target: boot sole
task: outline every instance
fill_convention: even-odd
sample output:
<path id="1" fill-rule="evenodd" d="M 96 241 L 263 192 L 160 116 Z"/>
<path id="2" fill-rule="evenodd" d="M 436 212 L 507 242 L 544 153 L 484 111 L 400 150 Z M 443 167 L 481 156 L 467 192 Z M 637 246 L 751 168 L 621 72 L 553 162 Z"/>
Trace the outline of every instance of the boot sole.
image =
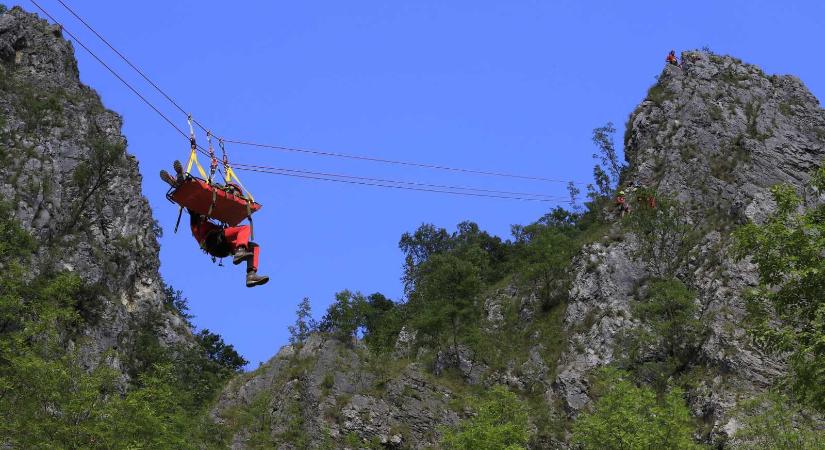
<path id="1" fill-rule="evenodd" d="M 160 176 L 161 180 L 169 184 L 173 187 L 177 187 L 177 181 L 169 174 L 165 171 L 161 171 Z"/>
<path id="2" fill-rule="evenodd" d="M 266 284 L 269 280 L 269 276 L 266 276 L 261 279 L 255 282 L 249 283 L 248 281 L 245 285 L 249 288 Z"/>

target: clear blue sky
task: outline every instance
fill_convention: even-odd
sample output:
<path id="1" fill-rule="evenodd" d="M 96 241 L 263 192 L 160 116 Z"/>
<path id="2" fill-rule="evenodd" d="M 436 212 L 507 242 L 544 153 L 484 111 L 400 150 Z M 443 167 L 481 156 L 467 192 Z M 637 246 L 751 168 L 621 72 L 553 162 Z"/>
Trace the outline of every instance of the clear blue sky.
<path id="1" fill-rule="evenodd" d="M 822 52 L 825 9 L 822 2 L 730 1 L 561 2 L 539 1 L 266 1 L 242 2 L 185 1 L 100 2 L 67 0 L 77 11 L 215 133 L 262 142 L 474 168 L 589 181 L 592 165 L 590 131 L 609 120 L 617 124 L 619 144 L 624 122 L 662 68 L 667 50 L 709 47 L 718 53 L 729 53 L 761 66 L 767 73 L 797 74 L 820 99 L 825 95 Z M 100 93 L 106 106 L 122 114 L 130 152 L 139 159 L 145 193 L 164 230 L 161 255 L 163 277 L 189 298 L 196 325 L 222 334 L 256 367 L 287 341 L 287 327 L 302 296 L 310 296 L 316 317 L 321 315 L 337 290 L 348 289 L 400 298 L 402 257 L 396 245 L 401 234 L 427 221 L 450 229 L 467 218 L 506 238 L 511 224 L 532 222 L 550 207 L 546 204 L 446 196 L 243 173 L 242 178 L 265 207 L 256 217 L 256 235 L 262 247 L 261 272 L 272 276 L 268 286 L 247 290 L 240 267 L 213 265 L 185 230 L 172 234 L 177 209 L 167 201 L 157 171 L 187 156 L 187 143 L 78 47 L 82 80 Z M 487 188 L 565 193 L 564 185 L 484 178 L 235 147 L 229 147 L 231 157 L 239 162 L 430 182 L 483 185 Z M 40 0 L 65 26 L 101 54 L 184 127 L 186 119 L 158 96 L 53 0 Z"/>

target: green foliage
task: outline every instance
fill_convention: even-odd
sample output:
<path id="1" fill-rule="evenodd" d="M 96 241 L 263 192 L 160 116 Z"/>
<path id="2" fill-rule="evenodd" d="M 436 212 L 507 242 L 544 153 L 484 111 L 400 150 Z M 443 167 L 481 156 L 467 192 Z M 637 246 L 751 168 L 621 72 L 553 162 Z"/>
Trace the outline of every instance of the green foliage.
<path id="1" fill-rule="evenodd" d="M 519 277 L 538 286 L 544 309 L 548 310 L 566 299 L 569 286 L 568 270 L 573 257 L 579 251 L 580 245 L 576 238 L 579 231 L 575 224 L 580 216 L 558 208 L 533 224 L 526 226 L 513 226 L 512 231 L 515 241 L 513 245 L 514 265 L 519 268 Z"/>
<path id="2" fill-rule="evenodd" d="M 793 384 L 797 397 L 821 411 L 825 411 L 825 313 L 825 250 L 825 205 L 810 206 L 803 212 L 798 212 L 804 201 L 790 185 L 776 185 L 771 190 L 777 206 L 776 211 L 761 225 L 750 223 L 736 231 L 737 253 L 741 259 L 749 255 L 758 266 L 760 286 L 748 293 L 749 328 L 758 343 L 768 350 L 789 355 L 789 363 L 793 373 Z M 825 166 L 814 174 L 811 189 L 818 194 L 825 190 Z"/>
<path id="3" fill-rule="evenodd" d="M 601 166 L 595 165 L 593 169 L 593 174 L 595 185 L 591 184 L 588 185 L 588 197 L 594 202 L 601 198 L 607 199 L 612 196 L 613 188 L 610 178 Z"/>
<path id="4" fill-rule="evenodd" d="M 525 449 L 530 438 L 530 433 L 528 425 L 528 412 L 527 408 L 516 395 L 501 386 L 494 386 L 482 398 L 474 400 L 471 405 L 474 415 L 464 420 L 453 429 L 444 430 L 443 442 L 444 448 L 456 450 L 512 450 Z"/>
<path id="5" fill-rule="evenodd" d="M 125 142 L 119 140 L 114 142 L 99 130 L 93 132 L 89 139 L 90 152 L 87 157 L 81 160 L 74 170 L 72 180 L 73 187 L 77 189 L 77 198 L 70 206 L 63 224 L 63 234 L 70 233 L 79 229 L 84 229 L 89 223 L 83 219 L 89 217 L 87 213 L 91 202 L 96 201 L 99 207 L 106 201 L 100 194 L 104 191 L 112 174 L 117 168 L 123 157 L 125 150 Z"/>
<path id="6" fill-rule="evenodd" d="M 671 377 L 683 371 L 698 353 L 705 327 L 699 317 L 695 294 L 677 279 L 650 281 L 644 298 L 633 304 L 633 315 L 640 320 L 642 325 L 626 332 L 622 340 L 628 356 L 628 366 L 641 379 L 654 385 L 658 392 L 664 392 Z"/>
<path id="7" fill-rule="evenodd" d="M 600 162 L 602 167 L 609 174 L 611 184 L 615 186 L 619 181 L 621 174 L 625 167 L 619 161 L 613 138 L 616 130 L 612 122 L 608 122 L 606 125 L 594 129 L 592 139 L 597 146 L 600 152 L 593 154 L 593 158 Z"/>
<path id="8" fill-rule="evenodd" d="M 220 427 L 205 424 L 205 409 L 227 377 L 246 363 L 217 336 L 205 330 L 195 337 L 199 345 L 192 348 L 162 349 L 147 338 L 139 343 L 148 345 L 157 354 L 147 353 L 146 358 L 167 361 L 163 364 L 141 365 L 131 386 L 123 386 L 119 372 L 104 363 L 90 371 L 79 350 L 83 345 L 83 330 L 88 327 L 89 311 L 103 293 L 99 288 L 86 286 L 78 276 L 68 273 L 25 275 L 23 268 L 36 250 L 34 243 L 4 211 L 0 216 L 0 322 L 0 435 L 4 444 L 17 448 L 195 448 L 221 445 Z M 121 356 L 111 353 L 103 359 Z"/>
<path id="9" fill-rule="evenodd" d="M 42 88 L 27 84 L 16 86 L 19 98 L 19 114 L 24 123 L 26 133 L 36 132 L 41 127 L 50 124 L 48 119 L 59 117 L 63 110 L 62 102 L 66 95 L 64 91 L 58 90 L 51 92 L 44 92 Z"/>
<path id="10" fill-rule="evenodd" d="M 296 311 L 296 321 L 294 325 L 290 325 L 288 328 L 290 335 L 289 342 L 293 345 L 302 345 L 309 336 L 313 330 L 317 329 L 317 325 L 311 315 L 311 306 L 308 298 L 304 297 L 299 304 L 298 308 Z"/>
<path id="11" fill-rule="evenodd" d="M 734 436 L 735 448 L 749 450 L 775 449 L 780 450 L 812 450 L 825 448 L 825 430 L 817 429 L 816 423 L 811 419 L 812 414 L 794 403 L 786 396 L 773 392 L 756 397 L 744 402 L 739 405 L 739 411 L 745 415 L 742 426 Z"/>
<path id="12" fill-rule="evenodd" d="M 297 324 L 290 327 L 290 331 L 296 333 L 296 343 L 303 328 L 306 337 L 316 331 L 330 334 L 345 343 L 350 344 L 357 336 L 362 336 L 369 348 L 379 353 L 390 351 L 394 348 L 395 341 L 405 321 L 404 312 L 404 305 L 397 304 L 380 293 L 376 293 L 366 296 L 360 293 L 354 293 L 346 290 L 336 294 L 336 301 L 329 306 L 327 312 L 317 324 L 305 314 L 302 306 L 299 306 Z"/>
<path id="13" fill-rule="evenodd" d="M 462 222 L 454 233 L 428 225 L 422 225 L 414 234 L 406 233 L 402 236 L 399 246 L 405 254 L 404 280 L 408 298 L 408 303 L 386 315 L 396 331 L 401 329 L 402 321 L 418 332 L 417 345 L 431 345 L 430 349 L 438 349 L 446 345 L 456 347 L 460 344 L 472 345 L 478 341 L 478 325 L 481 311 L 477 298 L 484 288 L 500 281 L 512 271 L 513 246 L 481 230 L 474 222 Z"/>
<path id="14" fill-rule="evenodd" d="M 421 277 L 420 270 L 425 267 L 425 263 L 435 255 L 451 254 L 472 264 L 478 269 L 480 278 L 487 283 L 493 283 L 503 278 L 507 257 L 507 246 L 498 238 L 480 230 L 477 224 L 470 222 L 463 222 L 457 225 L 457 231 L 451 234 L 442 228 L 436 228 L 432 225 L 426 224 L 419 227 L 413 234 L 405 233 L 399 243 L 399 247 L 405 255 L 405 264 L 404 281 L 406 290 L 408 294 L 415 289 L 415 284 Z"/>
<path id="15" fill-rule="evenodd" d="M 647 95 L 646 100 L 652 101 L 655 105 L 660 106 L 666 101 L 672 99 L 674 94 L 665 87 L 660 83 L 657 83 L 649 88 Z"/>
<path id="16" fill-rule="evenodd" d="M 320 331 L 331 334 L 340 340 L 345 343 L 351 343 L 359 330 L 363 326 L 364 314 L 363 314 L 365 299 L 361 293 L 353 293 L 347 290 L 335 294 L 336 299 L 328 308 L 327 312 L 320 322 L 318 327 Z"/>
<path id="17" fill-rule="evenodd" d="M 8 9 L 8 7 L 4 4 L 0 4 L 0 14 L 1 14 L 5 13 Z"/>
<path id="18" fill-rule="evenodd" d="M 757 120 L 761 111 L 762 107 L 761 102 L 757 101 L 753 101 L 746 104 L 745 109 L 746 118 L 747 122 L 747 131 L 750 136 L 757 138 L 761 136 L 757 128 Z"/>
<path id="19" fill-rule="evenodd" d="M 697 241 L 699 234 L 695 226 L 688 221 L 689 217 L 684 207 L 676 201 L 665 197 L 659 196 L 655 191 L 647 189 L 638 189 L 636 193 L 636 198 L 629 199 L 632 213 L 627 215 L 624 220 L 627 227 L 639 237 L 638 257 L 646 263 L 650 272 L 657 278 L 671 278 L 675 276 L 678 269 L 683 267 L 689 256 L 689 252 Z M 655 207 L 650 206 L 648 198 L 654 198 L 656 202 Z"/>
<path id="20" fill-rule="evenodd" d="M 693 442 L 692 435 L 694 428 L 690 414 L 683 398 L 683 392 L 677 388 L 673 388 L 658 401 L 654 390 L 635 386 L 624 373 L 611 369 L 604 369 L 600 374 L 594 386 L 594 393 L 601 396 L 593 403 L 591 412 L 582 413 L 573 425 L 573 442 L 584 449 L 672 449 L 692 449 L 703 448 Z"/>
<path id="21" fill-rule="evenodd" d="M 420 332 L 422 342 L 427 341 L 437 348 L 449 343 L 455 350 L 461 341 L 470 340 L 477 328 L 480 312 L 475 303 L 476 297 L 482 291 L 482 282 L 478 267 L 468 261 L 450 253 L 451 254 L 438 254 L 431 257 L 418 268 L 418 277 L 415 290 L 410 297 L 409 304 L 412 311 L 411 325 Z"/>
<path id="22" fill-rule="evenodd" d="M 395 342 L 404 323 L 404 307 L 393 302 L 380 293 L 374 293 L 367 297 L 367 302 L 364 309 L 364 338 L 368 346 L 373 350 L 379 353 L 390 351 L 394 349 Z"/>
<path id="23" fill-rule="evenodd" d="M 171 311 L 172 311 L 182 318 L 188 321 L 194 317 L 189 312 L 188 300 L 183 295 L 182 291 L 176 290 L 171 286 L 164 283 L 163 287 L 164 297 L 164 306 Z"/>
<path id="24" fill-rule="evenodd" d="M 737 170 L 741 170 L 741 165 L 750 161 L 751 157 L 746 147 L 743 135 L 739 135 L 718 154 L 711 156 L 710 164 L 711 168 L 711 174 L 715 177 L 721 180 L 731 182 L 734 180 Z"/>

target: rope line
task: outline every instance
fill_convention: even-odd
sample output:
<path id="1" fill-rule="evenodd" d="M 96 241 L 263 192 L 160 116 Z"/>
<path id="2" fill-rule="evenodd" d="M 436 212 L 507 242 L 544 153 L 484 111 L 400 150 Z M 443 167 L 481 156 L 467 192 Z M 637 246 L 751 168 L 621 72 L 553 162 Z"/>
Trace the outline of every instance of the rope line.
<path id="1" fill-rule="evenodd" d="M 147 99 L 142 95 L 130 84 L 124 79 L 113 69 L 92 51 L 69 30 L 57 20 L 34 0 L 29 0 L 33 4 L 56 24 L 65 32 L 87 52 L 102 65 L 113 75 L 132 91 L 136 95 L 145 103 L 165 120 L 177 131 L 188 140 L 187 134 L 182 130 L 170 119 L 164 114 Z"/>
<path id="2" fill-rule="evenodd" d="M 67 11 L 77 19 L 88 29 L 94 34 L 127 64 L 134 70 L 147 82 L 176 108 L 185 115 L 190 115 L 187 111 L 152 80 L 138 67 L 134 64 L 97 31 L 85 20 L 68 5 L 62 0 L 57 0 Z M 210 131 L 194 118 L 192 120 L 202 131 L 206 132 Z"/>
<path id="3" fill-rule="evenodd" d="M 482 175 L 524 179 L 528 180 L 561 183 L 567 183 L 571 181 L 534 176 L 514 174 L 503 172 L 488 171 L 453 167 L 441 165 L 408 161 L 395 160 L 366 156 L 316 150 L 267 144 L 258 143 L 247 141 L 224 138 L 224 142 L 233 144 L 293 152 L 323 156 L 375 162 L 415 167 L 440 170 Z M 582 182 L 574 182 L 574 184 L 585 184 Z"/>
<path id="4" fill-rule="evenodd" d="M 494 198 L 512 200 L 543 202 L 552 202 L 556 200 L 530 197 L 524 197 L 504 196 L 489 194 L 453 191 L 405 186 L 376 183 L 366 181 L 362 181 L 330 178 L 326 177 L 293 173 L 289 173 L 276 170 L 269 170 L 249 168 L 238 168 L 238 170 L 284 176 L 336 182 L 349 184 L 371 186 L 417 191 L 476 197 Z"/>
<path id="5" fill-rule="evenodd" d="M 529 201 L 549 202 L 556 201 L 561 202 L 560 197 L 544 194 L 495 190 L 462 186 L 444 185 L 365 177 L 351 175 L 328 173 L 245 164 L 235 164 L 239 170 L 285 176 L 351 184 L 467 196 Z M 397 161 L 371 157 L 328 152 L 256 143 L 245 141 L 222 139 L 223 142 L 282 150 L 361 160 L 470 173 L 546 181 L 565 182 L 546 178 L 458 168 L 406 161 Z M 179 127 L 165 114 L 87 46 L 81 40 L 34 0 L 29 1 L 63 30 L 66 34 L 105 68 L 185 139 L 189 141 L 189 135 Z M 66 4 L 61 0 L 57 1 L 79 20 L 179 110 L 188 116 L 185 110 L 121 53 L 116 49 Z M 198 144 L 196 150 L 206 156 L 210 156 L 209 152 Z M 209 132 L 203 125 L 193 119 L 194 123 L 204 131 Z"/>
<path id="6" fill-rule="evenodd" d="M 437 164 L 423 163 L 410 161 L 394 160 L 367 156 L 307 149 L 303 148 L 257 143 L 244 140 L 223 138 L 224 142 L 248 146 L 323 156 L 399 165 L 480 175 L 493 176 L 559 183 L 567 183 L 572 181 L 535 176 L 515 174 L 503 172 L 461 168 Z M 183 114 L 190 115 L 187 111 L 131 61 L 63 0 L 57 0 L 66 10 L 76 18 L 127 64 Z M 193 122 L 205 132 L 210 132 L 208 128 L 193 118 Z M 585 184 L 587 183 L 573 181 L 574 184 Z"/>
<path id="7" fill-rule="evenodd" d="M 380 183 L 387 183 L 443 189 L 471 191 L 512 196 L 532 197 L 543 198 L 550 200 L 559 200 L 567 198 L 562 196 L 537 193 L 494 190 L 464 186 L 433 184 L 399 180 L 394 180 L 348 175 L 344 174 L 315 172 L 305 170 L 281 168 L 240 163 L 237 162 L 232 165 L 237 168 L 267 170 L 274 170 L 292 173 L 307 174 L 318 176 L 343 178 Z"/>

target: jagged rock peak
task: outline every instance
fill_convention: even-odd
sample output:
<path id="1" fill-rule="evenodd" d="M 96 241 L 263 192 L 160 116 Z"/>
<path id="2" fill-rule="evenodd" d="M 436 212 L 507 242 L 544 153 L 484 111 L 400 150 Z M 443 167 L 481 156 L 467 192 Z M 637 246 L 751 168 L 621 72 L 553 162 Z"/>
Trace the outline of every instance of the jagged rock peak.
<path id="1" fill-rule="evenodd" d="M 768 188 L 778 182 L 802 186 L 825 157 L 825 110 L 799 79 L 793 76 L 766 75 L 760 68 L 730 56 L 722 56 L 704 51 L 689 51 L 682 54 L 682 67 L 667 65 L 645 99 L 629 117 L 624 139 L 626 159 L 630 163 L 626 181 L 652 187 L 698 209 L 715 208 L 740 220 L 762 218 L 770 207 Z"/>
<path id="2" fill-rule="evenodd" d="M 0 185 L 0 193 L 16 219 L 40 241 L 41 249 L 31 267 L 31 272 L 70 271 L 79 275 L 86 283 L 99 287 L 101 294 L 89 307 L 95 308 L 81 347 L 90 366 L 97 364 L 101 355 L 111 350 L 125 354 L 131 351 L 136 333 L 150 329 L 166 344 L 191 341 L 191 334 L 185 321 L 164 306 L 164 285 L 159 275 L 159 229 L 141 189 L 141 178 L 136 159 L 126 151 L 126 140 L 121 132 L 122 118 L 104 107 L 97 93 L 81 83 L 72 45 L 62 37 L 60 28 L 16 7 L 0 15 Z"/>

